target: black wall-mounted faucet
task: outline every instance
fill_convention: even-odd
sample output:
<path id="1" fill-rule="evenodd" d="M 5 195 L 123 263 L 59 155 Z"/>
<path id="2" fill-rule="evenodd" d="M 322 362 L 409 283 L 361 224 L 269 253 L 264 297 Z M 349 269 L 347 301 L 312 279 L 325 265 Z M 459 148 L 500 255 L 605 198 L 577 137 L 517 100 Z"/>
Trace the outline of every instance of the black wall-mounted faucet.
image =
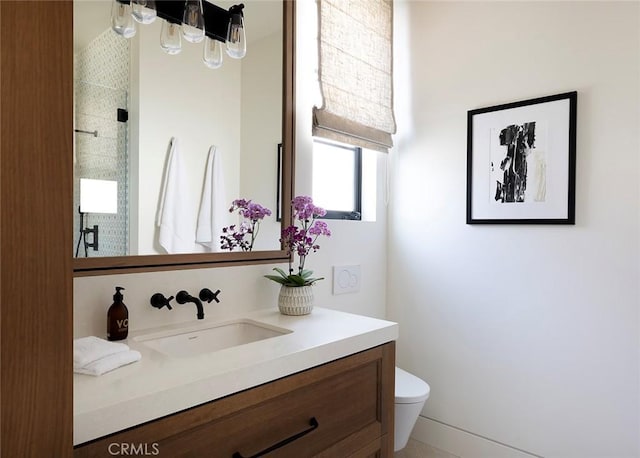
<path id="1" fill-rule="evenodd" d="M 204 319 L 204 313 L 203 306 L 201 300 L 196 297 L 191 296 L 187 291 L 181 290 L 176 295 L 176 301 L 180 304 L 184 304 L 188 302 L 191 302 L 195 304 L 197 309 L 197 319 Z"/>
<path id="2" fill-rule="evenodd" d="M 215 293 L 207 288 L 203 288 L 199 294 L 199 299 L 190 295 L 187 291 L 182 290 L 177 293 L 175 299 L 180 304 L 184 304 L 188 302 L 191 302 L 195 304 L 197 309 L 197 319 L 204 319 L 204 311 L 202 301 L 205 301 L 209 303 L 215 300 L 216 304 L 220 302 L 218 295 L 222 292 L 218 289 Z M 150 301 L 151 305 L 155 308 L 161 309 L 166 306 L 169 310 L 173 310 L 169 302 L 175 297 L 171 296 L 167 298 L 161 293 L 156 293 L 151 296 Z"/>

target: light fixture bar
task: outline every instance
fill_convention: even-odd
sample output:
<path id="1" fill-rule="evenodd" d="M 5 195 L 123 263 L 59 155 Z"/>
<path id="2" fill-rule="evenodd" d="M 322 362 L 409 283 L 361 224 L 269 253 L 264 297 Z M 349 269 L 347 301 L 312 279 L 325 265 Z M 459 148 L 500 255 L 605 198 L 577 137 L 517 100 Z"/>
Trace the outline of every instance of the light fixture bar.
<path id="1" fill-rule="evenodd" d="M 203 12 L 205 23 L 205 35 L 211 38 L 222 42 L 226 42 L 229 23 L 234 15 L 238 14 L 243 15 L 244 4 L 234 5 L 227 10 L 204 0 L 203 3 Z M 161 0 L 155 2 L 155 7 L 157 16 L 169 22 L 177 24 L 181 24 L 183 19 L 185 0 Z M 130 4 L 130 0 L 117 0 L 121 3 L 126 4 Z"/>

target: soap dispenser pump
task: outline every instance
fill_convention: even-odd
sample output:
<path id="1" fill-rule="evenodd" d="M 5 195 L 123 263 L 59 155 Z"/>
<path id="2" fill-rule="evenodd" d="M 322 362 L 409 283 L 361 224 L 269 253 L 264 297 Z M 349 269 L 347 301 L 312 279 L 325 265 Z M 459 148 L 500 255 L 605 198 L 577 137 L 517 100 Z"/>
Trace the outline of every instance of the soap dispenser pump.
<path id="1" fill-rule="evenodd" d="M 118 286 L 114 288 L 117 290 L 113 297 L 114 302 L 113 303 L 108 310 L 107 322 L 107 339 L 113 341 L 126 339 L 128 335 L 128 310 L 126 306 L 123 302 L 123 296 L 120 291 L 126 289 Z"/>

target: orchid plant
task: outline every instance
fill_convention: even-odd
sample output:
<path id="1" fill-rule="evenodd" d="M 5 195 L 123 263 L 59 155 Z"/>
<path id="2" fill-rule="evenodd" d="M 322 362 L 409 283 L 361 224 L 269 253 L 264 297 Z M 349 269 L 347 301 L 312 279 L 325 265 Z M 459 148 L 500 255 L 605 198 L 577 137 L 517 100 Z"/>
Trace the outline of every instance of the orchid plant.
<path id="1" fill-rule="evenodd" d="M 288 273 L 278 267 L 273 269 L 280 275 L 265 275 L 265 277 L 285 286 L 296 287 L 309 286 L 322 279 L 312 277 L 313 271 L 305 269 L 305 262 L 310 253 L 318 251 L 320 247 L 317 243 L 317 239 L 321 236 L 330 236 L 331 232 L 326 222 L 316 219 L 326 214 L 326 210 L 314 205 L 310 196 L 297 196 L 291 201 L 294 224 L 287 227 L 282 231 L 281 240 L 289 256 L 289 264 Z M 297 270 L 294 274 L 293 263 L 296 255 L 299 259 Z"/>
<path id="2" fill-rule="evenodd" d="M 256 239 L 259 231 L 260 223 L 265 217 L 271 215 L 271 210 L 249 200 L 241 199 L 237 199 L 232 202 L 229 212 L 237 211 L 244 221 L 237 225 L 231 225 L 222 229 L 223 234 L 220 236 L 221 242 L 221 249 L 232 251 L 237 248 L 243 251 L 252 251 Z"/>

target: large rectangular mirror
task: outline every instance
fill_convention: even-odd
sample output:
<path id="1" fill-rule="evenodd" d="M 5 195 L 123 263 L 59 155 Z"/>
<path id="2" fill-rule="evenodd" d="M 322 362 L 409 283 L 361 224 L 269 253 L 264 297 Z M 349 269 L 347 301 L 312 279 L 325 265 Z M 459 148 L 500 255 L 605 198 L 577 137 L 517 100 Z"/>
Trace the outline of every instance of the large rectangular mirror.
<path id="1" fill-rule="evenodd" d="M 288 259 L 279 242 L 280 229 L 290 218 L 289 206 L 293 185 L 293 1 L 245 0 L 243 10 L 247 49 L 245 58 L 233 59 L 224 52 L 222 66 L 213 70 L 203 63 L 203 43 L 191 43 L 181 38 L 181 52 L 171 55 L 162 50 L 161 37 L 170 22 L 159 17 L 151 24 L 135 23 L 136 35 L 127 39 L 113 31 L 111 25 L 112 11 L 128 3 L 117 0 L 74 0 L 74 254 L 75 276 L 209 266 L 274 262 Z M 272 211 L 261 220 L 253 245 L 227 250 L 220 238 L 231 225 L 237 230 L 243 219 L 237 212 L 228 211 L 235 199 L 250 200 Z M 165 219 L 180 227 L 171 227 L 168 241 L 159 224 Z M 228 11 L 233 2 L 215 2 L 216 7 Z"/>

